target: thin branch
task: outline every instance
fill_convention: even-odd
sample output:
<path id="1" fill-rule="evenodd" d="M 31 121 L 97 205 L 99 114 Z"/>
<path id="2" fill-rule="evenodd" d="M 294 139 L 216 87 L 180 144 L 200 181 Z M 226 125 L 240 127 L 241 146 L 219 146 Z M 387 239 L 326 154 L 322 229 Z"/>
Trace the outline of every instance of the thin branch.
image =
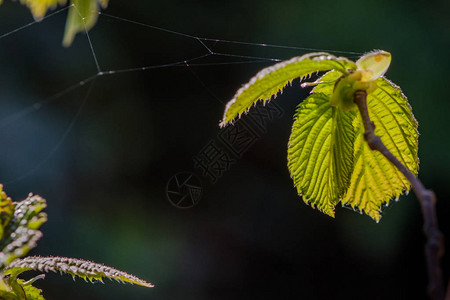
<path id="1" fill-rule="evenodd" d="M 440 262 L 444 252 L 443 236 L 438 227 L 438 223 L 435 209 L 436 199 L 434 192 L 426 189 L 420 180 L 388 150 L 381 140 L 379 136 L 375 135 L 375 125 L 370 119 L 367 104 L 367 95 L 366 91 L 357 91 L 354 96 L 354 101 L 358 107 L 360 114 L 362 118 L 365 130 L 364 137 L 370 149 L 379 151 L 382 154 L 408 179 L 420 203 L 424 221 L 424 226 L 423 228 L 427 241 L 425 245 L 425 254 L 428 272 L 429 283 L 428 288 L 429 297 L 434 300 L 440 300 L 444 299 L 444 292 L 441 265 Z"/>
<path id="2" fill-rule="evenodd" d="M 450 279 L 449 282 L 447 286 L 448 287 L 446 293 L 445 300 L 450 300 Z"/>

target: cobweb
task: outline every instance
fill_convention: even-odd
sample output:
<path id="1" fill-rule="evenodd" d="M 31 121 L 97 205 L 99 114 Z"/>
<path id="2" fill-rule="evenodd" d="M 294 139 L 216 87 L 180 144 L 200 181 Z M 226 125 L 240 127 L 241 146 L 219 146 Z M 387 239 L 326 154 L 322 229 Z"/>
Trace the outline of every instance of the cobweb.
<path id="1" fill-rule="evenodd" d="M 166 78 L 174 83 L 194 80 L 204 92 L 201 96 L 206 104 L 212 101 L 216 107 L 222 110 L 228 99 L 215 89 L 215 85 L 206 83 L 207 79 L 201 72 L 201 68 L 214 68 L 217 73 L 223 72 L 223 68 L 235 65 L 252 66 L 252 71 L 293 56 L 313 51 L 323 51 L 347 56 L 353 58 L 360 56 L 360 52 L 320 49 L 296 46 L 223 39 L 219 37 L 203 37 L 184 32 L 152 25 L 151 20 L 134 20 L 100 11 L 97 25 L 91 30 L 77 36 L 75 44 L 71 48 L 55 47 L 54 51 L 69 51 L 69 55 L 76 55 L 75 51 L 89 53 L 82 66 L 77 65 L 68 57 L 60 62 L 52 62 L 51 52 L 48 56 L 48 60 L 41 63 L 49 65 L 49 73 L 54 68 L 65 68 L 74 80 L 68 83 L 57 78 L 52 83 L 48 83 L 39 95 L 41 99 L 24 95 L 28 102 L 25 108 L 3 107 L 0 124 L 4 140 L 12 139 L 20 130 L 22 124 L 27 123 L 31 116 L 48 107 L 57 107 L 62 102 L 73 101 L 70 112 L 60 117 L 67 118 L 65 126 L 56 141 L 38 137 L 41 131 L 35 131 L 40 144 L 31 146 L 25 157 L 15 153 L 7 153 L 10 164 L 3 165 L 0 175 L 0 182 L 9 185 L 18 183 L 31 176 L 37 176 L 57 155 L 59 149 L 64 146 L 68 136 L 77 126 L 86 106 L 93 101 L 106 102 L 110 100 L 101 99 L 102 90 L 108 90 L 108 84 L 116 84 L 117 80 L 111 82 L 104 79 L 120 75 L 119 81 L 136 80 L 147 81 L 149 72 L 151 77 Z M 39 37 L 41 27 L 48 23 L 54 24 L 55 28 L 60 28 L 69 6 L 48 14 L 42 21 L 23 24 L 0 34 L 0 45 L 4 51 L 15 53 L 12 58 L 20 65 L 23 56 L 34 55 L 30 52 L 16 51 L 23 32 L 34 30 L 36 37 L 36 50 L 42 41 Z M 108 39 L 124 39 L 123 47 L 128 47 L 129 40 L 120 33 L 104 36 L 101 31 L 112 24 L 145 33 L 145 40 L 134 41 L 139 44 L 139 56 L 147 58 L 150 64 L 143 61 L 141 65 L 126 65 L 131 60 L 127 57 L 112 57 L 108 52 Z M 17 87 L 8 87 L 9 96 L 20 97 L 22 87 L 18 82 Z M 168 90 L 158 91 L 158 87 L 152 84 L 150 78 L 149 87 L 152 91 L 148 94 L 160 97 Z M 268 56 L 254 56 L 255 48 L 268 50 Z M 225 85 L 228 90 L 227 97 L 231 96 L 238 87 L 232 88 Z M 253 71 L 242 76 L 242 83 L 253 75 Z M 133 106 L 132 91 L 126 105 Z M 14 161 L 20 161 L 22 167 L 16 168 Z M 61 34 L 55 34 L 55 39 L 61 39 Z M 280 56 L 274 56 L 271 50 L 275 50 Z M 181 68 L 189 72 L 176 73 Z M 217 114 L 217 125 L 222 115 Z M 9 148 L 4 142 L 3 148 Z"/>

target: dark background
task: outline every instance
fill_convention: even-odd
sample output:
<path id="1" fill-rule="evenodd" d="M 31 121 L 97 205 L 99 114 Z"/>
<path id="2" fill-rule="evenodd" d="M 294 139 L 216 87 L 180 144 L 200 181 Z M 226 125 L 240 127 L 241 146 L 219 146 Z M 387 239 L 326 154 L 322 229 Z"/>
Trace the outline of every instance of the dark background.
<path id="1" fill-rule="evenodd" d="M 237 88 L 268 63 L 230 64 L 195 67 L 171 67 L 98 77 L 84 105 L 83 100 L 90 85 L 75 85 L 75 89 L 51 101 L 47 99 L 97 72 L 86 36 L 80 33 L 70 48 L 61 47 L 66 11 L 0 39 L 0 179 L 7 193 L 16 200 L 24 199 L 28 192 L 38 193 L 48 200 L 48 221 L 42 228 L 44 236 L 31 254 L 68 256 L 94 260 L 128 271 L 155 284 L 153 289 L 110 283 L 93 285 L 52 274 L 36 284 L 48 299 L 355 299 L 397 299 L 424 298 L 427 283 L 423 252 L 422 216 L 415 195 L 404 196 L 384 210 L 380 224 L 365 216 L 337 206 L 335 220 L 310 208 L 297 196 L 287 170 L 286 151 L 295 106 L 308 94 L 300 89 L 297 82 L 276 100 L 285 112 L 284 117 L 272 120 L 265 134 L 213 185 L 194 165 L 192 159 L 206 144 L 217 137 L 225 102 L 232 97 Z M 358 52 L 381 48 L 392 53 L 393 61 L 386 76 L 400 86 L 409 98 L 419 125 L 420 178 L 438 195 L 437 208 L 442 231 L 450 236 L 449 206 L 450 166 L 448 127 L 449 96 L 450 1 L 245 1 L 111 1 L 106 13 L 116 16 L 197 36 L 229 40 Z M 205 48 L 196 40 L 101 16 L 90 35 L 102 70 L 114 70 L 172 63 L 205 54 Z M 196 207 L 180 211 L 167 201 L 165 190 L 169 177 L 180 171 L 195 171 L 204 186 L 202 198 Z M 286 59 L 308 51 L 218 43 L 215 51 L 231 54 Z M 6 2 L 0 8 L 0 35 L 33 21 L 29 10 L 15 2 Z M 215 56 L 199 62 L 207 63 L 242 61 L 247 59 Z M 448 257 L 444 261 L 445 281 L 449 276 Z"/>

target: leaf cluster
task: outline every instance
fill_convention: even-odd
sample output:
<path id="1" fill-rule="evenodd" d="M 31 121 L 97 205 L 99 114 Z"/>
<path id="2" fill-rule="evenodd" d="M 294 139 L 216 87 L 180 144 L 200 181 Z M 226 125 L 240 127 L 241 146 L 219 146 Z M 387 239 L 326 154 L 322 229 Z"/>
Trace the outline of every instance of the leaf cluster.
<path id="1" fill-rule="evenodd" d="M 314 86 L 310 95 L 297 108 L 288 145 L 288 167 L 296 189 L 305 202 L 325 213 L 334 217 L 336 205 L 340 202 L 344 205 L 365 213 L 378 222 L 381 217 L 381 207 L 388 204 L 392 198 L 398 199 L 399 195 L 410 188 L 409 180 L 379 152 L 372 151 L 364 140 L 364 127 L 353 98 L 356 91 L 365 91 L 367 95 L 368 110 L 376 128 L 375 133 L 392 153 L 416 176 L 418 169 L 418 159 L 417 155 L 418 139 L 417 123 L 406 98 L 399 87 L 383 77 L 389 66 L 392 55 L 384 51 L 376 51 L 364 55 L 356 62 L 326 53 L 312 53 L 290 59 L 261 70 L 246 84 L 240 88 L 226 106 L 224 115 L 220 125 L 225 126 L 240 117 L 259 101 L 267 102 L 276 97 L 289 84 L 295 79 L 303 80 L 318 72 L 327 72 L 314 82 L 301 84 L 304 86 Z"/>
<path id="2" fill-rule="evenodd" d="M 56 272 L 70 274 L 73 278 L 79 277 L 91 282 L 98 281 L 103 282 L 103 278 L 149 287 L 153 287 L 153 285 L 135 276 L 108 266 L 81 259 L 61 257 L 42 257 L 36 256 L 21 258 L 36 246 L 38 240 L 43 236 L 39 228 L 47 219 L 47 215 L 43 211 L 46 206 L 46 200 L 37 195 L 29 194 L 25 200 L 18 202 L 14 202 L 4 193 L 2 184 L 0 186 L 0 299 L 10 300 L 29 299 L 43 300 L 42 291 L 30 285 L 37 279 L 44 278 L 44 275 L 39 275 L 26 282 L 18 278 L 21 273 L 32 270 L 42 272 Z"/>

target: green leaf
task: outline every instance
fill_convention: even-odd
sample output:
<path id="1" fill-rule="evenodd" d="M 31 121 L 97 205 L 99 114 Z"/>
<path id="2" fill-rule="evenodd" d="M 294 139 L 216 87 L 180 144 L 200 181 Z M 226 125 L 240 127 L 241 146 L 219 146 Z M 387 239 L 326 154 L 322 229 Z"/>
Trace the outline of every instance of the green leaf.
<path id="1" fill-rule="evenodd" d="M 63 41 L 63 45 L 66 47 L 70 46 L 72 43 L 76 34 L 80 32 L 84 32 L 90 30 L 94 26 L 96 22 L 98 17 L 99 7 L 106 8 L 109 0 L 71 0 L 72 7 L 69 8 L 68 16 L 66 22 L 65 31 Z"/>
<path id="2" fill-rule="evenodd" d="M 26 255 L 28 251 L 36 246 L 38 240 L 42 237 L 42 233 L 37 229 L 47 220 L 47 216 L 42 210 L 46 207 L 46 203 L 44 199 L 37 195 L 28 194 L 30 195 L 23 201 L 15 203 L 14 213 L 11 219 L 4 228 L 3 237 L 0 241 L 0 268 L 3 268 L 16 258 Z"/>
<path id="3" fill-rule="evenodd" d="M 9 277 L 3 277 L 0 283 L 0 299 L 5 300 L 24 300 L 22 299 L 31 300 L 46 300 L 42 295 L 42 290 L 32 286 L 23 280 Z"/>
<path id="4" fill-rule="evenodd" d="M 338 108 L 330 106 L 330 90 L 325 93 L 313 93 L 300 105 L 296 113 L 288 148 L 288 167 L 292 178 L 299 194 L 303 196 L 303 200 L 330 216 L 334 216 L 334 208 L 347 188 L 353 166 L 353 149 L 354 131 L 352 122 L 355 117 L 355 112 L 342 113 Z"/>
<path id="5" fill-rule="evenodd" d="M 20 300 L 14 292 L 10 291 L 2 290 L 0 288 L 0 299 L 3 300 Z"/>
<path id="6" fill-rule="evenodd" d="M 42 295 L 42 290 L 30 285 L 25 285 L 23 286 L 22 286 L 25 292 L 27 300 L 45 300 L 45 299 Z"/>
<path id="7" fill-rule="evenodd" d="M 108 266 L 81 259 L 62 257 L 33 257 L 27 257 L 22 259 L 18 259 L 12 262 L 7 268 L 4 274 L 10 274 L 13 279 L 21 273 L 30 270 L 37 270 L 43 272 L 57 272 L 70 274 L 74 278 L 79 277 L 92 282 L 97 281 L 103 282 L 103 278 L 107 278 L 121 282 L 125 282 L 140 285 L 146 287 L 153 287 L 153 285 L 135 276 Z"/>
<path id="8" fill-rule="evenodd" d="M 0 184 L 0 241 L 3 237 L 4 232 L 4 228 L 8 225 L 12 218 L 14 213 L 15 206 L 12 201 L 6 194 L 3 190 L 3 186 L 4 185 Z"/>
<path id="9" fill-rule="evenodd" d="M 314 82 L 313 81 L 312 85 L 316 85 L 313 89 L 311 93 L 324 93 L 329 94 L 331 95 L 334 89 L 334 86 L 337 81 L 342 75 L 342 73 L 338 71 L 333 70 L 326 73 L 321 77 Z"/>
<path id="10" fill-rule="evenodd" d="M 393 165 L 378 152 L 370 150 L 364 138 L 364 130 L 361 118 L 353 99 L 355 91 L 366 91 L 369 114 L 376 127 L 375 132 L 388 149 L 416 176 L 418 169 L 417 145 L 418 140 L 417 124 L 407 100 L 398 87 L 381 76 L 388 70 L 392 55 L 386 51 L 378 50 L 364 55 L 356 63 L 340 58 L 320 53 L 314 53 L 288 60 L 262 70 L 237 92 L 233 99 L 227 104 L 221 126 L 224 126 L 240 116 L 259 100 L 268 101 L 295 78 L 303 78 L 319 71 L 329 71 L 313 83 L 303 83 L 302 86 L 314 86 L 312 93 L 299 107 L 296 113 L 288 148 L 288 167 L 299 194 L 303 196 L 304 201 L 334 217 L 334 208 L 339 201 L 356 209 L 363 211 L 377 221 L 381 218 L 381 206 L 410 188 L 409 182 Z"/>
<path id="11" fill-rule="evenodd" d="M 58 4 L 63 6 L 66 2 L 66 0 L 21 0 L 20 2 L 28 7 L 31 11 L 35 20 L 40 21 L 45 15 L 48 9 L 54 9 Z M 0 3 L 1 5 L 1 0 Z"/>
<path id="12" fill-rule="evenodd" d="M 297 78 L 303 79 L 313 73 L 323 71 L 336 70 L 345 75 L 348 69 L 356 69 L 355 63 L 343 57 L 338 57 L 325 53 L 319 52 L 317 53 L 312 53 L 290 59 L 266 68 L 257 73 L 249 82 L 239 89 L 231 100 L 227 103 L 223 118 L 220 124 L 222 127 L 226 125 L 249 110 L 257 101 L 262 100 L 265 102 L 278 95 L 284 88 L 288 84 Z"/>
<path id="13" fill-rule="evenodd" d="M 354 145 L 354 169 L 351 179 L 351 183 L 342 202 L 352 207 L 363 211 L 378 222 L 381 217 L 381 207 L 384 203 L 388 204 L 393 197 L 398 198 L 403 191 L 408 191 L 410 187 L 408 180 L 383 156 L 377 151 L 371 151 L 364 139 L 364 130 L 361 118 L 359 115 L 354 122 L 356 133 L 356 139 Z M 419 163 L 417 155 L 418 143 L 417 121 L 415 120 L 406 98 L 399 88 L 385 78 L 379 78 L 376 82 L 378 87 L 374 92 L 368 95 L 368 108 L 370 117 L 375 125 L 375 134 L 379 136 L 385 145 L 413 174 L 417 175 Z"/>

